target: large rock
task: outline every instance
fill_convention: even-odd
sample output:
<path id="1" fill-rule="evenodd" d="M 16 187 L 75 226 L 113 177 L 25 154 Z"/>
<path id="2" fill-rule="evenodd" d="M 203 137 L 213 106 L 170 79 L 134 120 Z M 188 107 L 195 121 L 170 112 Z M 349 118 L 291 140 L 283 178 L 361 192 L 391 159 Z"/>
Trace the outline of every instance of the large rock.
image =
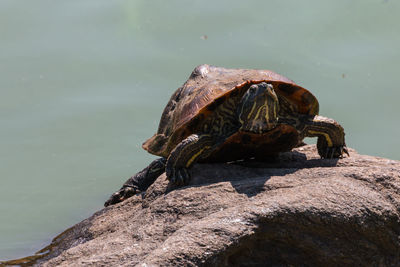
<path id="1" fill-rule="evenodd" d="M 145 266 L 230 266 L 317 265 L 400 266 L 400 162 L 381 158 L 359 155 L 350 149 L 351 156 L 338 160 L 320 160 L 314 146 L 305 146 L 281 155 L 280 160 L 273 163 L 262 163 L 248 162 L 241 165 L 225 164 L 197 164 L 193 170 L 193 179 L 189 186 L 176 189 L 170 188 L 164 174 L 150 187 L 144 197 L 135 196 L 122 203 L 104 209 L 66 231 L 55 239 L 42 256 L 35 259 L 37 264 L 47 266 L 77 266 L 81 265 L 104 266 L 130 265 Z"/>

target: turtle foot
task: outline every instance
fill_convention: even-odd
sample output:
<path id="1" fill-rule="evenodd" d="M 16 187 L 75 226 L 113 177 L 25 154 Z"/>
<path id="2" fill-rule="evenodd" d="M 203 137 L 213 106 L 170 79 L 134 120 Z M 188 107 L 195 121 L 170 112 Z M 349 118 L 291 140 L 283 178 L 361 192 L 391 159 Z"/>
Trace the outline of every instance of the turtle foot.
<path id="1" fill-rule="evenodd" d="M 105 207 L 115 204 L 116 204 L 125 200 L 140 192 L 136 187 L 132 187 L 128 186 L 127 187 L 123 187 L 118 191 L 112 194 L 110 197 L 104 204 Z"/>
<path id="2" fill-rule="evenodd" d="M 343 158 L 344 154 L 348 154 L 346 155 L 349 156 L 349 153 L 346 146 L 332 146 L 334 147 L 329 147 L 319 148 L 318 151 L 321 158 L 329 159 L 336 158 Z"/>
<path id="3" fill-rule="evenodd" d="M 169 170 L 167 170 L 167 176 L 171 183 L 179 186 L 186 185 L 189 183 L 191 177 L 188 169 L 183 167 L 176 167 Z"/>
<path id="4" fill-rule="evenodd" d="M 105 202 L 104 206 L 107 206 L 121 202 L 134 195 L 138 193 L 146 191 L 149 186 L 164 172 L 166 159 L 164 158 L 160 158 L 155 160 L 148 166 L 128 179 L 123 185 L 120 190 L 116 192 Z"/>

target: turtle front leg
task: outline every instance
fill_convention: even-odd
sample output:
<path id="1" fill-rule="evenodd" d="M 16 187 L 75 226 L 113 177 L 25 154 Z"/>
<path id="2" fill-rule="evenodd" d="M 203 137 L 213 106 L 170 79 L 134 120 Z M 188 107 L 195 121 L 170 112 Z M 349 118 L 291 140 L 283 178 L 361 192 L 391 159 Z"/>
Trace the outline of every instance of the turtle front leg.
<path id="1" fill-rule="evenodd" d="M 188 137 L 179 143 L 171 153 L 167 161 L 166 166 L 166 174 L 169 180 L 173 183 L 179 185 L 183 185 L 188 183 L 191 177 L 190 176 L 189 169 L 195 162 L 201 158 L 207 157 L 214 149 L 217 145 L 214 139 L 210 135 L 206 134 L 199 135 L 193 134 Z"/>
<path id="2" fill-rule="evenodd" d="M 134 195 L 141 192 L 145 191 L 165 170 L 166 158 L 159 158 L 150 163 L 147 167 L 133 176 L 128 179 L 118 191 L 111 195 L 104 205 L 105 207 L 121 202 Z"/>
<path id="3" fill-rule="evenodd" d="M 304 120 L 305 124 L 304 133 L 305 137 L 318 137 L 317 146 L 318 152 L 321 158 L 339 158 L 343 156 L 343 152 L 349 155 L 345 142 L 345 135 L 343 127 L 338 123 L 335 120 L 321 116 L 316 115 L 308 117 Z"/>

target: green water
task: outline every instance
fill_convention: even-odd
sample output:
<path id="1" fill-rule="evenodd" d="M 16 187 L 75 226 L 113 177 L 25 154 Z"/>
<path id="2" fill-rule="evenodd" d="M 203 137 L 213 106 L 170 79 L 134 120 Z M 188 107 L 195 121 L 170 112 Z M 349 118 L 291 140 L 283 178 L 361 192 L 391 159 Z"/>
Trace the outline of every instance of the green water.
<path id="1" fill-rule="evenodd" d="M 196 65 L 204 63 L 227 67 L 272 69 L 294 80 L 314 93 L 320 101 L 322 115 L 337 119 L 346 129 L 347 144 L 362 153 L 400 159 L 399 91 L 400 61 L 400 3 L 394 0 L 324 1 L 204 1 L 115 1 L 103 0 L 81 1 L 27 1 L 1 0 L 0 5 L 0 261 L 28 255 L 48 244 L 52 237 L 100 209 L 108 196 L 117 189 L 131 175 L 145 166 L 153 157 L 141 149 L 141 143 L 155 132 L 163 108 L 173 91 L 183 83 Z"/>

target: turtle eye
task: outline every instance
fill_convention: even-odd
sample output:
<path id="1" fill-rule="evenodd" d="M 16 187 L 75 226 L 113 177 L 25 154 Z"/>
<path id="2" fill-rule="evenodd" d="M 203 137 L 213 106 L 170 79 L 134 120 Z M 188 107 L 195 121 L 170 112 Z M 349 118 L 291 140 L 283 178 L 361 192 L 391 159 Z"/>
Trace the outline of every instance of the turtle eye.
<path id="1" fill-rule="evenodd" d="M 249 89 L 249 93 L 251 94 L 255 94 L 257 90 L 257 85 L 252 85 Z"/>

